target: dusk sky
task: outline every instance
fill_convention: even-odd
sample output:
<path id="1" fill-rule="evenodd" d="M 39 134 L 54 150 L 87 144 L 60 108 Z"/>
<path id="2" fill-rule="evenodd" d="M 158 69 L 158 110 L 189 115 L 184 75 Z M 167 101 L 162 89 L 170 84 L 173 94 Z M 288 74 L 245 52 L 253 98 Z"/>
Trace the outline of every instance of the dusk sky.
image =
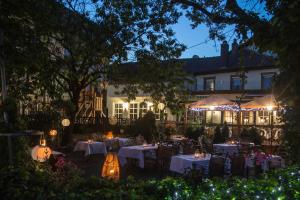
<path id="1" fill-rule="evenodd" d="M 186 49 L 185 53 L 184 51 L 181 57 L 184 58 L 190 58 L 194 55 L 198 55 L 200 57 L 206 57 L 215 56 L 219 55 L 220 45 L 219 47 L 220 43 L 219 41 L 210 40 L 208 36 L 208 29 L 206 26 L 202 25 L 201 26 L 196 28 L 197 29 L 192 29 L 190 25 L 190 21 L 185 17 L 181 17 L 178 23 L 179 24 L 174 25 L 173 27 L 176 34 L 176 39 L 177 37 L 178 41 L 186 45 L 188 49 Z"/>

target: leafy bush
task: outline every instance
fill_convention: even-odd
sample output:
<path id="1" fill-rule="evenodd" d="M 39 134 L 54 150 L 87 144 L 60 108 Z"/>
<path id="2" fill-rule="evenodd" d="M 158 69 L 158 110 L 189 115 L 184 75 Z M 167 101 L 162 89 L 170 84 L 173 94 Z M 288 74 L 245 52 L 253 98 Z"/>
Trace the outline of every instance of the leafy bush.
<path id="1" fill-rule="evenodd" d="M 213 143 L 217 143 L 215 144 L 220 143 L 224 143 L 225 141 L 224 137 L 223 136 L 221 131 L 220 126 L 217 125 L 215 128 L 214 133 Z"/>
<path id="2" fill-rule="evenodd" d="M 260 135 L 258 131 L 255 127 L 251 127 L 250 129 L 243 128 L 243 129 L 241 133 L 241 138 L 242 140 L 255 143 L 257 145 L 261 145 L 261 144 L 263 140 L 262 136 Z"/>
<path id="3" fill-rule="evenodd" d="M 256 179 L 247 179 L 233 178 L 228 180 L 218 179 L 209 180 L 205 178 L 200 184 L 187 181 L 181 178 L 173 178 L 169 177 L 162 180 L 136 180 L 130 177 L 126 180 L 122 180 L 119 182 L 114 182 L 95 177 L 88 178 L 84 179 L 76 173 L 65 173 L 62 180 L 56 177 L 60 175 L 43 165 L 32 165 L 29 167 L 22 167 L 24 166 L 3 168 L 0 171 L 0 194 L 2 199 L 101 199 L 105 200 L 108 199 L 112 200 L 117 199 L 130 200 L 145 199 L 149 200 L 164 199 L 168 200 L 175 199 L 185 200 L 196 199 L 204 200 L 227 199 L 243 199 L 247 200 L 254 199 L 300 199 L 300 170 L 299 166 L 295 166 L 271 172 Z"/>
<path id="4" fill-rule="evenodd" d="M 248 132 L 249 132 L 249 136 L 250 136 L 252 142 L 257 145 L 261 145 L 263 140 L 263 137 L 260 135 L 258 130 L 256 129 L 258 128 L 252 127 L 251 127 Z"/>
<path id="5" fill-rule="evenodd" d="M 149 111 L 143 116 L 143 117 L 138 119 L 133 125 L 126 127 L 125 132 L 125 133 L 129 133 L 129 136 L 135 137 L 139 135 L 140 134 L 144 137 L 147 142 L 151 142 L 154 140 L 158 139 L 158 132 L 156 126 L 155 114 L 153 112 Z"/>
<path id="6" fill-rule="evenodd" d="M 185 137 L 192 139 L 197 140 L 199 136 L 204 134 L 204 127 L 196 128 L 192 127 L 188 127 L 185 132 Z"/>
<path id="7" fill-rule="evenodd" d="M 222 128 L 221 133 L 221 134 L 225 143 L 226 139 L 227 141 L 229 137 L 229 132 L 230 132 L 229 128 L 226 122 L 225 122 Z"/>

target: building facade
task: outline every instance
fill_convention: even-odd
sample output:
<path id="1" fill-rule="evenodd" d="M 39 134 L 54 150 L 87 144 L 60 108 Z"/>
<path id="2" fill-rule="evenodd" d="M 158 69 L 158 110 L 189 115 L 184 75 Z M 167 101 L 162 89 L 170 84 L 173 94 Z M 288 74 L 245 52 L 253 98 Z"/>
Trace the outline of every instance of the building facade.
<path id="1" fill-rule="evenodd" d="M 194 102 L 213 95 L 219 95 L 233 101 L 238 101 L 241 103 L 248 102 L 256 98 L 272 94 L 272 85 L 274 77 L 280 73 L 279 69 L 274 66 L 274 62 L 272 56 L 259 53 L 253 48 L 240 47 L 234 40 L 230 49 L 225 40 L 221 45 L 221 51 L 220 56 L 199 58 L 198 56 L 186 59 L 180 59 L 184 64 L 183 69 L 189 74 L 190 78 L 194 80 L 193 83 L 186 83 L 185 86 L 190 93 L 189 102 L 186 103 Z M 231 125 L 231 129 L 238 125 L 247 126 L 255 126 L 259 127 L 263 134 L 268 137 L 270 125 L 276 131 L 276 127 L 280 125 L 280 121 L 276 110 L 268 111 L 264 110 L 256 111 L 247 111 L 239 113 L 230 111 L 214 111 L 196 112 L 188 109 L 185 118 L 185 123 L 192 124 L 201 124 L 207 126 L 213 126 L 225 123 Z M 150 97 L 142 93 L 133 101 L 127 102 L 127 96 L 118 95 L 115 93 L 119 90 L 112 86 L 108 86 L 107 100 L 108 116 L 111 117 L 135 119 L 142 117 L 147 110 L 151 110 L 155 112 L 158 119 L 162 119 L 166 121 L 175 121 L 177 118 L 171 114 L 170 110 L 166 109 L 162 113 L 159 109 L 154 107 Z M 160 115 L 164 115 L 163 119 Z"/>

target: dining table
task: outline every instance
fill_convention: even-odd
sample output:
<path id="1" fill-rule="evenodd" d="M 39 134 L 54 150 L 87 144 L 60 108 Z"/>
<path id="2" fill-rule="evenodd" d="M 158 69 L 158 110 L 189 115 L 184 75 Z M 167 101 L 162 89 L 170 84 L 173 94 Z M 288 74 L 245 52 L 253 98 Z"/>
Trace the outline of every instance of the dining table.
<path id="1" fill-rule="evenodd" d="M 75 146 L 73 150 L 74 152 L 77 151 L 82 151 L 86 152 L 83 154 L 86 156 L 94 154 L 107 154 L 106 146 L 104 142 L 90 141 L 78 141 Z"/>
<path id="2" fill-rule="evenodd" d="M 118 142 L 120 147 L 127 146 L 128 144 L 131 140 L 130 138 L 129 138 L 116 137 L 111 139 L 107 139 L 104 141 L 106 144 L 106 146 L 111 146 L 114 144 L 112 143 Z"/>
<path id="3" fill-rule="evenodd" d="M 211 154 L 207 154 L 204 156 L 200 156 L 202 157 L 197 158 L 193 155 L 178 155 L 172 156 L 170 166 L 170 171 L 175 172 L 182 174 L 183 174 L 189 170 L 194 168 L 197 169 L 201 169 L 205 170 L 203 171 L 206 176 L 209 172 L 209 164 L 211 156 Z"/>
<path id="4" fill-rule="evenodd" d="M 158 146 L 156 145 L 149 144 L 147 145 L 143 145 L 131 146 L 121 147 L 118 153 L 118 156 L 121 166 L 123 166 L 127 163 L 126 158 L 133 158 L 138 160 L 139 162 L 139 166 L 140 168 L 144 168 L 144 157 L 146 153 L 155 157 L 155 151 L 157 150 Z"/>
<path id="5" fill-rule="evenodd" d="M 231 156 L 235 154 L 238 154 L 239 150 L 238 149 L 238 144 L 232 144 L 223 143 L 219 144 L 213 144 L 214 152 L 218 154 L 229 155 Z"/>

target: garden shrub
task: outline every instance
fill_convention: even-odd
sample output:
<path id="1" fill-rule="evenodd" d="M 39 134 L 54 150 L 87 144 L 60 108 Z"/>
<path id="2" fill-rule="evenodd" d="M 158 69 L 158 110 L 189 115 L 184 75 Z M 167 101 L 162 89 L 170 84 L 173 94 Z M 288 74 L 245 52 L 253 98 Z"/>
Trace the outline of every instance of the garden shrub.
<path id="1" fill-rule="evenodd" d="M 229 139 L 229 133 L 230 131 L 228 126 L 226 122 L 223 124 L 223 126 L 221 132 L 222 138 L 224 142 Z"/>
<path id="2" fill-rule="evenodd" d="M 138 119 L 135 123 L 135 124 L 129 127 L 127 131 L 130 132 L 130 135 L 135 137 L 140 134 L 141 135 L 143 136 L 145 140 L 150 143 L 151 142 L 158 139 L 158 132 L 156 126 L 156 121 L 154 112 L 148 111 L 143 117 Z"/>
<path id="3" fill-rule="evenodd" d="M 222 133 L 220 127 L 220 126 L 217 125 L 215 128 L 214 133 L 213 143 L 217 144 L 220 143 L 224 143 L 225 141 L 223 135 L 222 137 Z"/>
<path id="4" fill-rule="evenodd" d="M 193 127 L 188 127 L 185 132 L 185 137 L 192 139 L 197 140 L 199 136 L 204 134 L 204 127 L 197 128 Z"/>
<path id="5" fill-rule="evenodd" d="M 83 199 L 138 200 L 144 199 L 151 200 L 163 199 L 168 200 L 176 199 L 185 200 L 194 200 L 237 199 L 243 199 L 247 200 L 258 199 L 277 199 L 292 200 L 300 198 L 300 166 L 292 166 L 288 168 L 270 172 L 255 179 L 250 179 L 232 178 L 227 180 L 219 179 L 205 179 L 200 182 L 194 183 L 182 178 L 174 178 L 168 177 L 162 180 L 137 180 L 131 177 L 125 180 L 118 182 L 109 181 L 98 177 L 84 178 L 75 171 L 61 174 L 51 170 L 48 166 L 39 164 L 27 166 L 9 167 L 0 169 L 0 194 L 2 199 Z"/>
<path id="6" fill-rule="evenodd" d="M 253 127 L 251 127 L 248 132 L 249 132 L 249 136 L 250 136 L 252 142 L 257 145 L 261 145 L 263 141 L 263 138 L 260 134 L 257 128 Z"/>

